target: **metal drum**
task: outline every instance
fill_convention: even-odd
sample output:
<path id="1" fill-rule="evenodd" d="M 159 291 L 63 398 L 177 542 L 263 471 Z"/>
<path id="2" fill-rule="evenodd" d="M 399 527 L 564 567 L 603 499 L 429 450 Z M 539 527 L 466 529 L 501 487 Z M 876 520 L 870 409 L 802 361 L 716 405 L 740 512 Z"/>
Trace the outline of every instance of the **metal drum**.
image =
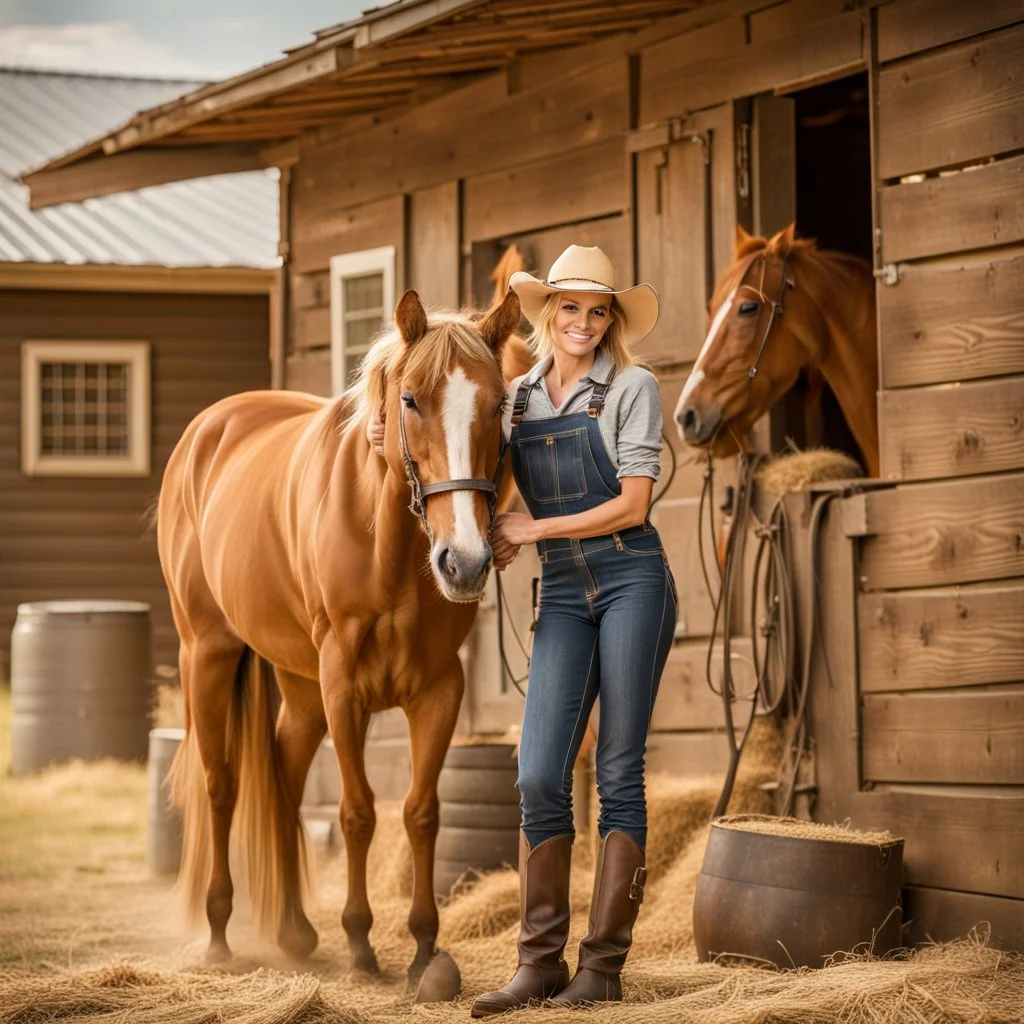
<path id="1" fill-rule="evenodd" d="M 448 752 L 439 778 L 440 826 L 437 839 L 434 881 L 435 894 L 447 896 L 455 882 L 466 872 L 496 869 L 506 864 L 516 866 L 518 862 L 520 812 L 517 785 L 518 770 L 515 745 L 506 743 L 452 745 Z"/>
<path id="2" fill-rule="evenodd" d="M 143 762 L 146 758 L 149 732 L 151 651 L 149 604 L 135 602 L 89 600 L 28 603 L 19 605 L 11 642 L 12 726 L 12 775 L 23 775 L 72 758 L 95 759 L 107 757 Z"/>
<path id="3" fill-rule="evenodd" d="M 155 875 L 177 875 L 180 865 L 182 838 L 182 823 L 180 813 L 171 805 L 169 788 L 166 784 L 167 775 L 172 761 L 185 735 L 184 728 L 156 728 L 149 733 L 148 779 L 148 815 L 147 860 L 150 871 Z"/>
<path id="4" fill-rule="evenodd" d="M 901 928 L 900 901 L 903 839 L 881 838 L 838 827 L 819 827 L 818 834 L 834 836 L 829 839 L 811 838 L 817 828 L 811 823 L 786 819 L 763 819 L 765 831 L 758 831 L 758 816 L 741 816 L 713 821 L 694 899 L 693 932 L 699 958 L 704 961 L 720 956 L 771 963 L 784 968 L 798 966 L 820 968 L 833 953 L 869 949 L 880 956 L 900 946 Z M 793 834 L 783 834 L 791 821 Z"/>

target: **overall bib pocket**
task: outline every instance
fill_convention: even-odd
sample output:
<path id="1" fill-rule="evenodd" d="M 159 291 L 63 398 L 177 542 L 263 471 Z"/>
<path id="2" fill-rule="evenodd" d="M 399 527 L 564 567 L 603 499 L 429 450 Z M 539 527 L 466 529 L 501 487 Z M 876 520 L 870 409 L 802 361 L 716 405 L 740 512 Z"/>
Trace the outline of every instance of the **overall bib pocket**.
<path id="1" fill-rule="evenodd" d="M 587 490 L 582 458 L 582 428 L 567 431 L 555 432 L 517 440 L 518 451 L 533 500 L 543 504 L 564 500 L 575 500 L 583 497 Z"/>

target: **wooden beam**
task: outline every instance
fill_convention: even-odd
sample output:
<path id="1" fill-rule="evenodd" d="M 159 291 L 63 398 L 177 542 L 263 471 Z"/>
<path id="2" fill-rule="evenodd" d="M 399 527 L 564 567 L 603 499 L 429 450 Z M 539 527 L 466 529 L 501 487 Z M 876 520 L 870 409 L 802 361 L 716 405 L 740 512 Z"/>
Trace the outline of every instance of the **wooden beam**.
<path id="1" fill-rule="evenodd" d="M 966 937 L 971 930 L 977 928 L 988 937 L 989 944 L 994 948 L 1012 951 L 1024 950 L 1024 899 L 1009 899 L 980 894 L 914 886 L 908 886 L 903 890 L 904 898 L 903 916 L 906 923 L 906 937 L 911 944 L 924 945 Z"/>
<path id="2" fill-rule="evenodd" d="M 887 3 L 880 7 L 878 14 L 878 59 L 885 62 L 916 52 L 968 38 L 974 35 L 1021 21 L 1023 16 L 1020 0 L 987 0 L 983 3 L 968 3 L 957 0 L 901 0 L 897 3 Z"/>
<path id="3" fill-rule="evenodd" d="M 275 272 L 271 269 L 234 267 L 229 268 L 129 266 L 102 264 L 69 264 L 10 263 L 0 262 L 0 288 L 39 291 L 134 292 L 227 294 L 270 294 Z"/>
<path id="4" fill-rule="evenodd" d="M 31 209 L 175 181 L 221 174 L 262 169 L 265 165 L 258 145 L 218 144 L 185 150 L 178 148 L 150 148 L 137 152 L 121 154 L 114 157 L 94 157 L 82 162 L 53 170 L 41 170 L 28 175 L 23 179 L 30 189 L 30 205 Z"/>
<path id="5" fill-rule="evenodd" d="M 414 29 L 420 29 L 434 22 L 483 4 L 486 0 L 426 0 L 416 4 L 404 3 L 396 10 L 385 7 L 380 16 L 366 18 L 357 26 L 352 46 L 357 50 L 378 45 L 389 39 Z"/>

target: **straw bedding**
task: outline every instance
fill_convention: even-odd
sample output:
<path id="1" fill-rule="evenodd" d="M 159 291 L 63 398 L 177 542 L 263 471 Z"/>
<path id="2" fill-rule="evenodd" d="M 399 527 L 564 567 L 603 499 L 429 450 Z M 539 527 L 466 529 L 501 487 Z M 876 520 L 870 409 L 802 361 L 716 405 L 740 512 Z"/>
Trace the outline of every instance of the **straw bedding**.
<path id="1" fill-rule="evenodd" d="M 376 980 L 346 974 L 347 954 L 338 919 L 344 895 L 344 860 L 320 860 L 312 917 L 323 942 L 308 967 L 299 973 L 259 941 L 240 904 L 228 932 L 237 958 L 227 970 L 200 966 L 205 935 L 191 944 L 169 944 L 147 960 L 122 958 L 151 945 L 141 940 L 155 924 L 146 914 L 145 880 L 136 877 L 123 884 L 123 902 L 144 908 L 133 917 L 118 907 L 122 959 L 77 970 L 37 962 L 0 972 L 0 1023 L 5 1024 L 100 1022 L 115 1024 L 362 1024 L 373 1021 L 467 1021 L 469 1001 L 476 993 L 503 983 L 515 967 L 519 894 L 516 875 L 510 870 L 493 873 L 457 892 L 441 909 L 440 943 L 451 953 L 462 972 L 464 999 L 453 1003 L 415 1005 L 405 991 L 404 970 L 414 949 L 405 925 L 412 872 L 399 807 L 381 804 L 371 858 L 371 895 L 375 916 L 372 936 L 384 974 Z M 616 1024 L 782 1024 L 862 1024 L 939 1024 L 1024 1021 L 1024 956 L 994 952 L 977 936 L 895 959 L 841 958 L 822 971 L 777 971 L 696 963 L 689 913 L 719 780 L 651 779 L 650 788 L 649 883 L 624 981 L 626 1002 L 587 1012 L 536 1008 L 506 1018 L 518 1024 L 595 1020 Z M 773 778 L 778 738 L 760 722 L 729 811 L 746 816 L 767 810 L 760 784 Z M 573 925 L 568 957 L 574 964 L 576 945 L 586 930 L 594 848 L 581 838 L 577 843 L 572 893 Z M 101 926 L 102 909 L 93 904 L 81 927 Z"/>

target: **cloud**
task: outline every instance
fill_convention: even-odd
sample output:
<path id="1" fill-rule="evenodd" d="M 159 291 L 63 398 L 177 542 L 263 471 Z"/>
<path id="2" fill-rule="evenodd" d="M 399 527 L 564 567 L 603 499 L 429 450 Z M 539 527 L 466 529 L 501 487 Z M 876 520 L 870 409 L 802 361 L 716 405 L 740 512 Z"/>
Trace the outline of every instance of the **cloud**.
<path id="1" fill-rule="evenodd" d="M 210 80 L 225 77 L 224 69 L 208 67 L 176 51 L 173 47 L 147 38 L 126 20 L 90 24 L 40 25 L 17 25 L 0 29 L 0 65 L 70 72 L 84 72 L 153 77 L 180 77 Z"/>

